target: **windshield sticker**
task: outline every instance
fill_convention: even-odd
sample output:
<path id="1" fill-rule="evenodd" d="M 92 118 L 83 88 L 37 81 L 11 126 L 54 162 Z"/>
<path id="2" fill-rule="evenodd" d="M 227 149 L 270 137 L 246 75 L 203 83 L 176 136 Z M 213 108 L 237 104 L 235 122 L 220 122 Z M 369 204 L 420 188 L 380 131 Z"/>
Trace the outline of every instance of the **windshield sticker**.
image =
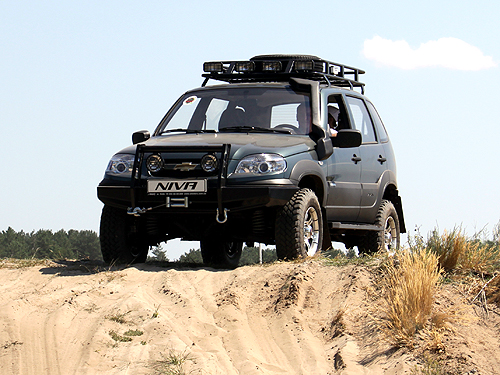
<path id="1" fill-rule="evenodd" d="M 186 105 L 188 105 L 194 102 L 197 98 L 196 96 L 192 96 L 188 98 L 184 101 L 185 106 Z"/>

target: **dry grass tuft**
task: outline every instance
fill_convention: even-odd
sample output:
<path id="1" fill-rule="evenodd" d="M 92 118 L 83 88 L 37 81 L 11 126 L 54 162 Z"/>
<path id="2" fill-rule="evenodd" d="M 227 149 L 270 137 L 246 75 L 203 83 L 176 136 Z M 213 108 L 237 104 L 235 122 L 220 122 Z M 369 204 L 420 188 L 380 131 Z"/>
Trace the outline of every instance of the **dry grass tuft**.
<path id="1" fill-rule="evenodd" d="M 156 374 L 171 375 L 185 375 L 186 371 L 185 366 L 187 361 L 193 361 L 186 349 L 183 353 L 178 353 L 173 350 L 169 350 L 169 353 L 166 355 L 162 354 L 163 360 L 157 361 L 154 367 Z"/>
<path id="2" fill-rule="evenodd" d="M 112 314 L 105 316 L 105 318 L 120 324 L 125 324 L 128 322 L 125 317 L 132 311 L 128 311 L 124 313 L 118 313 Z"/>
<path id="3" fill-rule="evenodd" d="M 9 258 L 5 258 L 0 260 L 0 268 L 13 269 L 20 269 L 38 266 L 52 266 L 53 262 L 48 259 L 29 258 L 21 259 Z"/>
<path id="4" fill-rule="evenodd" d="M 424 327 L 430 318 L 435 297 L 437 283 L 441 272 L 438 266 L 438 256 L 421 248 L 411 251 L 405 251 L 398 253 L 397 258 L 390 260 L 384 268 L 384 275 L 382 279 L 383 295 L 383 308 L 384 316 L 381 322 L 382 331 L 392 343 L 398 346 L 413 346 L 415 334 Z"/>
<path id="5" fill-rule="evenodd" d="M 427 354 L 423 357 L 423 363 L 420 367 L 416 365 L 411 371 L 411 375 L 441 375 L 447 373 L 444 369 L 442 364 L 435 358 Z"/>
<path id="6" fill-rule="evenodd" d="M 461 229 L 454 228 L 451 232 L 445 231 L 441 236 L 436 228 L 432 231 L 427 241 L 427 249 L 437 255 L 439 259 L 439 266 L 447 272 L 448 272 L 456 268 L 459 260 L 466 253 L 469 241 L 467 237 L 462 233 Z"/>
<path id="7" fill-rule="evenodd" d="M 490 244 L 484 244 L 478 241 L 469 241 L 466 246 L 465 250 L 459 260 L 458 269 L 465 271 L 473 271 L 481 274 L 493 272 L 498 265 L 499 253 L 499 249 L 498 245 Z"/>
<path id="8" fill-rule="evenodd" d="M 489 284 L 487 289 L 486 291 L 486 295 L 488 303 L 493 303 L 497 305 L 498 306 L 500 306 L 500 278 L 499 274 L 496 274 Z"/>
<path id="9" fill-rule="evenodd" d="M 477 239 L 470 239 L 459 229 L 456 228 L 449 232 L 445 230 L 443 234 L 439 234 L 438 230 L 434 229 L 429 236 L 424 246 L 430 251 L 437 255 L 439 259 L 439 265 L 444 271 L 449 272 L 456 270 L 468 272 L 487 273 L 492 273 L 499 265 L 500 245 L 496 242 L 488 241 L 484 242 Z"/>

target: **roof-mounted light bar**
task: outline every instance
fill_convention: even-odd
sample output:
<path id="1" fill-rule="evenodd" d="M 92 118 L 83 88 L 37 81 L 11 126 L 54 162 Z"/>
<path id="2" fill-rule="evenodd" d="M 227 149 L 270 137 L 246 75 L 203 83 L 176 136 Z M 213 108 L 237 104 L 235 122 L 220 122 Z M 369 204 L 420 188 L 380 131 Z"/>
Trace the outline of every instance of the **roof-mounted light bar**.
<path id="1" fill-rule="evenodd" d="M 357 87 L 364 91 L 364 83 L 359 82 L 359 75 L 366 73 L 359 69 L 325 60 L 315 56 L 309 55 L 262 55 L 254 57 L 248 61 L 219 61 L 205 62 L 203 66 L 205 81 L 204 86 L 210 78 L 231 83 L 246 82 L 268 82 L 287 81 L 292 77 L 302 78 L 320 81 L 329 85 L 353 88 Z"/>

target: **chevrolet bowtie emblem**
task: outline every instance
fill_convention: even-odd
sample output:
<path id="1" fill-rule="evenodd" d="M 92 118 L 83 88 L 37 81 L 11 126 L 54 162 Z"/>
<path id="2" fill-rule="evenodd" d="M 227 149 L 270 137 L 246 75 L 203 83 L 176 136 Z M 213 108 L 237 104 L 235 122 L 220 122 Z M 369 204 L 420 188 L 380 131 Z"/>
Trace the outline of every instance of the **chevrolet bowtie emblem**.
<path id="1" fill-rule="evenodd" d="M 190 162 L 184 162 L 181 164 L 177 164 L 174 168 L 174 170 L 186 171 L 190 171 L 195 169 L 197 165 Z"/>

